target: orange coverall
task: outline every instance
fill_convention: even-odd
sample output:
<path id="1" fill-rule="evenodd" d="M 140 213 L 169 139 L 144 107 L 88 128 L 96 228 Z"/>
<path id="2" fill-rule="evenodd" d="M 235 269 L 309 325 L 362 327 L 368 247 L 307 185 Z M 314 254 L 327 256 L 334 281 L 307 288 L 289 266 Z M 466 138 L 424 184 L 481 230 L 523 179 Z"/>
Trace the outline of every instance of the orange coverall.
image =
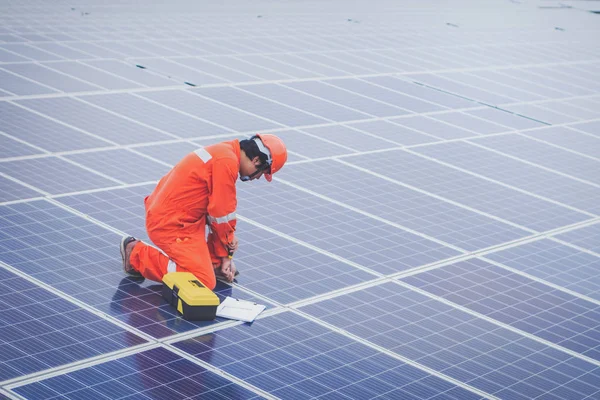
<path id="1" fill-rule="evenodd" d="M 221 258 L 229 255 L 228 245 L 234 240 L 237 201 L 235 185 L 238 177 L 240 162 L 240 149 L 238 140 L 232 140 L 201 148 L 187 155 L 166 175 L 161 179 L 152 193 L 144 199 L 146 214 L 146 227 L 149 237 L 162 251 L 139 241 L 133 249 L 130 256 L 131 265 L 146 278 L 156 281 L 161 281 L 167 272 L 183 271 L 192 273 L 207 287 L 212 290 L 216 284 L 214 268 L 221 264 Z M 206 229 L 208 223 L 210 230 L 207 238 Z"/>

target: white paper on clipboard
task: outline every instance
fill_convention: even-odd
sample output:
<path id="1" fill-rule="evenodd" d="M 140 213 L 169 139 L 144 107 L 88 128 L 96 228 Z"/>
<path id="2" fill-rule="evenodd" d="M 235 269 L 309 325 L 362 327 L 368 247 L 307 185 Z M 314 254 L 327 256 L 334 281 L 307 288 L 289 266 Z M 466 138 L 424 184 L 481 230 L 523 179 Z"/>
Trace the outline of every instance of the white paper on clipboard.
<path id="1" fill-rule="evenodd" d="M 223 318 L 238 320 L 246 322 L 252 322 L 266 307 L 266 306 L 249 301 L 236 299 L 231 297 L 226 297 L 217 308 L 216 315 Z"/>

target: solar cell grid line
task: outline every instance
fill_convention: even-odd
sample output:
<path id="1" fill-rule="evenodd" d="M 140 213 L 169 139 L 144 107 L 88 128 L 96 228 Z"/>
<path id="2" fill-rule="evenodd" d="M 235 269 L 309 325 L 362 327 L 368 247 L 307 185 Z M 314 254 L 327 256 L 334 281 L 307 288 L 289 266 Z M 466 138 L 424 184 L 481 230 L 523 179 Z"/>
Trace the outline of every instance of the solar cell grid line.
<path id="1" fill-rule="evenodd" d="M 386 48 L 378 49 L 374 49 L 368 48 L 363 50 L 353 51 L 352 54 L 362 57 L 366 59 L 376 61 L 381 64 L 393 67 L 395 70 L 395 72 L 415 72 L 419 69 L 413 65 L 408 63 L 404 60 L 385 57 L 379 53 L 380 50 L 384 50 Z"/>
<path id="2" fill-rule="evenodd" d="M 161 104 L 165 104 L 171 108 L 177 109 L 191 115 L 198 115 L 203 119 L 239 132 L 260 131 L 285 127 L 279 123 L 234 107 L 222 102 L 195 95 L 190 91 L 172 90 L 171 91 L 149 92 L 139 93 L 138 95 L 145 98 L 149 98 Z"/>
<path id="3" fill-rule="evenodd" d="M 26 43 L 6 43 L 2 44 L 2 48 L 6 49 L 15 53 L 21 56 L 29 58 L 34 61 L 62 60 L 65 60 L 65 58 L 57 54 L 51 53 L 47 51 L 31 46 Z"/>
<path id="4" fill-rule="evenodd" d="M 3 91 L 13 96 L 21 95 L 42 94 L 59 93 L 59 90 L 56 89 L 33 80 L 19 75 L 1 67 L 8 64 L 3 64 L 0 67 L 1 87 Z"/>
<path id="5" fill-rule="evenodd" d="M 94 55 L 93 59 L 104 58 L 124 58 L 128 56 L 126 53 L 122 53 L 110 48 L 105 47 L 102 42 L 94 41 L 80 41 L 76 42 L 69 42 L 65 44 L 68 46 L 76 50 L 80 50 L 85 49 L 85 51 L 93 55 Z"/>
<path id="6" fill-rule="evenodd" d="M 193 361 L 164 347 L 159 347 L 109 361 L 86 368 L 51 377 L 21 386 L 12 386 L 11 391 L 26 397 L 51 399 L 68 398 L 138 398 L 144 399 L 185 398 L 196 398 L 219 399 L 223 398 L 248 399 L 266 398 L 254 388 L 237 379 L 238 383 L 220 375 Z"/>
<path id="7" fill-rule="evenodd" d="M 216 62 L 218 61 L 213 59 L 216 57 L 228 57 L 224 55 L 209 55 L 211 56 L 195 57 L 181 58 L 176 60 L 179 63 L 195 70 L 210 72 L 212 75 L 230 83 L 236 83 L 261 82 L 267 80 L 265 79 L 246 71 L 242 71 L 222 63 Z"/>
<path id="8" fill-rule="evenodd" d="M 287 105 L 289 104 L 296 105 L 298 109 L 305 111 L 309 111 L 313 114 L 327 118 L 333 121 L 339 122 L 355 120 L 359 120 L 367 118 L 375 118 L 375 116 L 337 103 L 333 101 L 297 90 L 288 86 L 284 86 L 279 84 L 260 84 L 258 85 L 252 85 L 244 86 L 243 89 L 255 94 L 260 94 L 267 98 L 278 101 Z"/>
<path id="9" fill-rule="evenodd" d="M 47 150 L 31 145 L 24 141 L 9 135 L 1 131 L 0 132 L 0 161 L 7 161 L 12 159 L 44 154 L 50 154 Z"/>
<path id="10" fill-rule="evenodd" d="M 220 87 L 218 88 L 205 88 L 198 90 L 191 91 L 192 94 L 217 101 L 247 112 L 253 115 L 258 116 L 288 127 L 310 125 L 333 121 L 324 117 L 321 117 L 307 111 L 301 110 L 295 107 L 283 104 L 275 100 L 272 100 L 263 96 L 252 94 L 241 87 Z"/>
<path id="11" fill-rule="evenodd" d="M 405 75 L 409 78 L 428 86 L 450 93 L 455 94 L 480 103 L 486 105 L 494 106 L 502 104 L 515 102 L 517 99 L 512 98 L 500 95 L 463 82 L 459 82 L 434 73 L 421 73 L 417 74 Z"/>
<path id="12" fill-rule="evenodd" d="M 600 188 L 600 183 L 596 182 L 595 178 L 591 176 L 579 177 L 572 172 L 578 172 L 577 168 L 572 170 L 574 171 L 562 172 L 554 166 L 548 167 L 540 163 L 540 160 L 547 162 L 542 158 L 532 161 L 528 161 L 527 159 L 509 154 L 507 152 L 495 149 L 491 146 L 483 144 L 478 140 L 469 140 L 468 143 L 475 146 L 498 154 L 545 170 L 585 184 Z M 597 169 L 595 161 L 591 159 L 587 166 L 593 166 L 593 169 Z M 484 140 L 498 140 L 499 137 L 489 138 L 481 138 Z M 583 158 L 578 161 L 582 164 L 586 164 L 587 159 Z M 511 137 L 523 137 L 519 136 L 511 135 Z M 560 153 L 556 151 L 553 153 Z M 505 138 L 509 136 L 504 136 Z"/>
<path id="13" fill-rule="evenodd" d="M 509 85 L 497 80 L 488 79 L 469 72 L 447 72 L 449 73 L 438 74 L 443 77 L 443 78 L 477 87 L 483 88 L 487 91 L 501 95 L 515 100 L 521 102 L 541 100 L 547 98 L 534 92 L 528 90 L 522 86 L 516 86 Z"/>
<path id="14" fill-rule="evenodd" d="M 114 179 L 116 183 L 124 184 L 131 183 L 139 183 L 153 180 L 165 175 L 170 169 L 171 165 L 158 160 L 153 159 L 143 153 L 139 153 L 133 149 L 116 149 L 112 150 L 104 150 L 77 154 L 73 154 L 62 156 L 62 158 L 74 163 L 78 166 L 85 168 L 109 179 Z M 117 164 L 113 160 L 120 160 Z"/>
<path id="15" fill-rule="evenodd" d="M 0 381 L 5 382 L 18 379 L 22 376 L 39 373 L 44 370 L 74 363 L 134 347 L 140 347 L 148 342 L 145 338 L 132 332 L 125 326 L 116 325 L 94 312 L 66 298 L 60 293 L 39 285 L 24 274 L 17 274 L 4 264 L 0 262 L 0 274 L 3 278 L 1 284 L 3 288 L 0 300 L 3 304 L 2 318 L 3 358 L 0 368 Z"/>
<path id="16" fill-rule="evenodd" d="M 555 143 L 548 142 L 539 136 L 533 136 L 526 134 L 530 132 L 520 133 L 516 135 L 509 135 L 488 140 L 481 140 L 478 138 L 469 139 L 479 143 L 483 143 L 487 146 L 493 147 L 505 153 L 512 154 L 532 160 L 537 164 L 546 165 L 559 170 L 563 170 L 577 176 L 578 175 L 591 181 L 597 181 L 596 176 L 593 171 L 600 172 L 598 162 L 600 162 L 600 157 L 596 157 Z M 590 144 L 600 149 L 600 140 L 595 140 Z M 590 171 L 590 173 L 582 173 L 579 169 L 585 169 Z M 541 157 L 535 152 L 544 153 L 545 157 Z M 571 164 L 575 164 L 580 168 L 572 168 Z M 565 168 L 563 164 L 569 164 Z"/>
<path id="17" fill-rule="evenodd" d="M 5 174 L 0 173 L 0 188 L 2 189 L 2 193 L 0 196 L 0 202 L 5 203 L 18 202 L 23 200 L 21 199 L 26 199 L 37 198 L 48 194 L 45 192 Z"/>
<path id="18" fill-rule="evenodd" d="M 52 41 L 50 42 L 36 42 L 29 45 L 31 46 L 58 55 L 68 60 L 84 59 L 89 58 L 93 58 L 93 54 L 89 53 L 85 51 L 73 49 L 69 47 L 60 41 Z"/>
<path id="19" fill-rule="evenodd" d="M 536 106 L 546 110 L 557 111 L 570 117 L 574 118 L 576 120 L 585 120 L 590 119 L 597 118 L 600 113 L 592 111 L 570 104 L 570 99 L 564 100 L 557 100 L 542 102 L 535 103 Z"/>
<path id="20" fill-rule="evenodd" d="M 285 53 L 281 54 L 277 54 L 276 56 L 269 55 L 266 58 L 279 60 L 283 62 L 288 63 L 292 65 L 296 65 L 327 77 L 344 76 L 348 75 L 348 71 L 343 71 L 330 66 L 301 57 L 299 55 L 292 53 Z"/>
<path id="21" fill-rule="evenodd" d="M 142 65 L 149 70 L 164 77 L 168 77 L 182 83 L 188 82 L 198 86 L 202 85 L 224 83 L 231 81 L 218 75 L 207 69 L 194 68 L 193 66 L 185 62 L 186 58 L 172 58 L 168 59 L 154 57 L 156 58 L 135 58 L 130 60 L 138 65 Z"/>
<path id="22" fill-rule="evenodd" d="M 600 86 L 594 80 L 586 79 L 580 76 L 568 74 L 566 70 L 563 65 L 558 66 L 547 66 L 531 67 L 530 70 L 533 73 L 541 76 L 545 76 L 551 77 L 555 80 L 563 81 L 568 79 L 568 82 L 573 85 L 580 87 L 584 87 L 589 89 L 593 89 L 595 94 L 600 90 Z"/>
<path id="23" fill-rule="evenodd" d="M 81 92 L 97 90 L 106 90 L 106 88 L 72 76 L 46 67 L 44 65 L 31 63 L 32 64 L 5 64 L 1 66 L 5 70 L 9 70 L 19 76 L 26 77 L 62 92 Z"/>
<path id="24" fill-rule="evenodd" d="M 345 154 L 356 153 L 354 149 L 344 145 L 338 144 L 334 141 L 329 140 L 317 136 L 306 134 L 299 130 L 295 129 L 296 130 L 282 131 L 277 131 L 277 136 L 281 138 L 286 144 L 288 151 L 306 158 L 307 159 L 318 159 L 324 157 L 328 157 Z"/>
<path id="25" fill-rule="evenodd" d="M 303 245 L 307 245 L 329 256 L 334 255 L 341 261 L 350 262 L 353 266 L 382 274 L 389 274 L 435 262 L 461 254 L 462 252 L 413 233 L 400 230 L 373 219 L 321 201 L 316 201 L 302 191 L 285 189 L 277 196 L 281 203 L 286 201 L 281 198 L 292 198 L 300 204 L 306 204 L 308 200 L 314 202 L 310 209 L 314 211 L 309 215 L 299 211 L 284 211 L 284 206 L 277 207 L 278 213 L 276 217 L 265 214 L 263 208 L 247 207 L 246 203 L 256 204 L 251 201 L 254 197 L 239 203 L 244 217 L 248 222 L 281 236 L 285 235 Z M 259 261 L 250 257 L 255 264 Z M 265 208 L 273 209 L 274 205 Z"/>
<path id="26" fill-rule="evenodd" d="M 509 268 L 513 271 L 519 271 L 530 277 L 535 277 L 563 288 L 589 301 L 600 301 L 600 282 L 595 272 L 600 262 L 600 255 L 586 251 L 559 240 L 555 240 L 551 238 L 524 244 L 506 249 L 502 249 L 485 255 L 485 260 L 497 263 L 504 268 Z"/>
<path id="27" fill-rule="evenodd" d="M 375 85 L 380 86 L 426 102 L 441 106 L 443 110 L 450 109 L 457 109 L 477 107 L 481 105 L 472 101 L 447 93 L 424 86 L 411 81 L 406 80 L 400 75 L 389 75 L 383 76 L 364 77 L 360 79 Z"/>
<path id="28" fill-rule="evenodd" d="M 449 203 L 456 206 L 472 211 L 482 215 L 513 226 L 514 227 L 532 233 L 536 232 L 518 223 L 510 221 L 506 219 L 497 217 L 492 214 L 478 210 L 478 209 L 447 198 L 421 189 L 417 187 L 389 177 L 384 174 L 381 174 L 374 172 L 367 168 L 359 167 L 352 163 L 344 160 L 337 159 L 336 161 L 355 169 L 362 171 L 386 180 L 392 183 L 400 185 L 410 189 Z"/>
<path id="29" fill-rule="evenodd" d="M 394 358 L 291 312 L 287 312 L 261 319 L 262 324 L 251 332 L 246 332 L 247 326 L 238 326 L 201 337 L 173 343 L 179 349 L 232 375 L 237 376 L 279 398 L 307 399 L 319 396 L 323 398 L 409 398 L 423 398 L 472 399 L 481 398 L 482 393 L 469 391 L 464 387 L 446 381 Z M 208 340 L 216 345 L 213 351 L 205 344 Z"/>
<path id="30" fill-rule="evenodd" d="M 14 103 L 26 109 L 84 133 L 98 137 L 115 144 L 133 144 L 142 141 L 154 141 L 177 137 L 126 117 L 93 105 L 75 97 L 65 97 L 61 98 L 22 100 Z"/>
<path id="31" fill-rule="evenodd" d="M 31 204 L 17 204 L 0 210 L 8 216 L 3 220 L 5 228 L 2 233 L 17 232 L 19 239 L 1 241 L 0 260 L 10 263 L 15 272 L 56 293 L 69 293 L 71 300 L 82 307 L 138 334 L 154 338 L 160 338 L 221 322 L 220 317 L 212 322 L 198 322 L 183 320 L 172 307 L 165 302 L 160 294 L 161 286 L 151 282 L 140 283 L 123 276 L 122 268 L 114 260 L 115 244 L 124 233 L 101 221 L 119 216 L 131 219 L 131 214 L 122 209 L 115 213 L 100 211 L 91 218 L 79 211 L 51 198 L 48 202 L 39 202 L 31 209 Z M 251 293 L 240 294 L 239 289 L 219 283 L 215 289 L 217 296 L 242 296 L 257 301 Z M 7 222 L 20 218 L 30 223 L 19 226 Z M 135 218 L 139 218 L 139 226 L 143 226 L 143 213 L 137 212 Z M 101 198 L 111 194 L 114 198 L 114 193 L 98 192 L 97 196 Z M 139 208 L 143 210 L 142 197 L 138 195 Z M 262 304 L 273 304 L 263 299 Z M 29 231 L 40 232 L 32 235 Z M 20 243 L 14 251 L 15 243 Z M 33 220 L 34 216 L 42 221 Z"/>
<path id="32" fill-rule="evenodd" d="M 600 367 L 491 322 L 404 286 L 401 282 L 383 284 L 302 307 L 299 310 L 336 327 L 441 373 L 499 398 L 529 399 L 541 396 L 554 399 L 565 398 L 582 399 L 592 397 L 600 391 L 599 381 Z"/>
<path id="33" fill-rule="evenodd" d="M 115 182 L 122 184 L 123 183 L 95 172 L 90 171 L 83 167 L 66 160 L 59 157 L 46 157 L 42 158 L 20 160 L 0 163 L 0 172 L 4 177 L 8 177 L 20 183 L 36 190 L 44 194 L 57 194 L 65 192 L 70 192 L 95 188 L 113 186 Z"/>
<path id="34" fill-rule="evenodd" d="M 600 126 L 600 121 L 599 119 L 595 119 L 592 121 L 588 121 L 586 122 L 567 125 L 569 128 L 598 137 L 600 137 L 598 133 L 597 127 Z"/>
<path id="35" fill-rule="evenodd" d="M 398 91 L 381 86 L 363 79 L 344 79 L 330 80 L 329 83 L 342 88 L 350 90 L 357 93 L 382 100 L 383 98 L 389 103 L 403 108 L 416 113 L 432 112 L 444 110 L 446 108 L 431 102 L 406 95 Z"/>
<path id="36" fill-rule="evenodd" d="M 0 62 L 4 63 L 7 62 L 23 62 L 32 61 L 32 59 L 25 57 L 14 52 L 4 48 L 0 45 Z"/>
<path id="37" fill-rule="evenodd" d="M 414 130 L 418 132 L 434 136 L 442 141 L 457 139 L 464 139 L 476 136 L 480 136 L 479 133 L 470 131 L 443 121 L 437 120 L 429 116 L 423 115 L 417 115 L 415 116 L 404 116 L 397 118 L 390 118 L 388 121 Z"/>
<path id="38" fill-rule="evenodd" d="M 528 333 L 592 360 L 600 361 L 600 339 L 595 338 L 600 322 L 600 301 L 596 303 L 584 300 L 534 280 L 504 269 L 480 259 L 475 258 L 406 277 L 402 281 L 459 305 Z"/>
<path id="39" fill-rule="evenodd" d="M 391 144 L 404 147 L 441 141 L 440 138 L 434 136 L 426 133 L 417 131 L 401 125 L 397 124 L 392 120 L 386 119 L 380 119 L 376 120 L 372 120 L 362 122 L 345 123 L 342 125 L 356 130 L 374 135 L 384 140 L 391 141 Z"/>
<path id="40" fill-rule="evenodd" d="M 235 130 L 227 127 L 216 122 L 208 120 L 197 115 L 191 113 L 191 108 L 186 111 L 179 108 L 174 103 L 174 106 L 167 104 L 169 102 L 163 102 L 154 99 L 148 96 L 144 96 L 141 94 L 134 93 L 130 93 L 131 95 L 140 99 L 156 105 L 182 115 L 184 117 L 180 117 L 184 120 L 186 119 L 190 121 L 193 120 L 197 120 L 201 122 L 200 126 L 205 124 L 207 125 L 214 126 L 220 130 L 218 131 L 231 132 L 235 132 Z M 160 114 L 162 111 L 156 111 Z M 161 110 L 161 107 L 156 109 Z M 192 125 L 191 121 L 189 125 Z"/>
<path id="41" fill-rule="evenodd" d="M 490 152 L 469 147 L 467 142 L 453 142 L 451 143 L 431 145 L 404 150 L 423 155 L 433 160 L 437 160 L 442 163 L 493 181 L 537 196 L 571 208 L 577 211 L 587 213 L 595 217 L 599 209 L 591 199 L 596 197 L 594 187 L 550 172 L 525 163 Z M 486 161 L 485 166 L 479 162 L 483 156 Z"/>
<path id="42" fill-rule="evenodd" d="M 70 126 L 52 118 L 48 118 L 44 115 L 24 107 L 20 103 L 6 102 L 0 102 L 0 118 L 4 125 L 3 130 L 11 137 L 28 144 L 45 150 L 44 153 L 65 151 L 101 147 L 105 147 L 111 144 L 111 142 L 99 136 L 91 135 L 84 131 Z"/>
<path id="43" fill-rule="evenodd" d="M 471 115 L 461 111 L 454 111 L 456 112 L 442 113 L 431 115 L 432 118 L 475 132 L 480 135 L 491 135 L 501 133 L 509 133 L 514 131 L 514 129 L 485 119 L 477 116 Z"/>
<path id="44" fill-rule="evenodd" d="M 584 227 L 560 234 L 555 235 L 553 239 L 568 243 L 577 247 L 588 250 L 600 255 L 600 242 L 597 240 L 600 236 L 600 224 L 596 223 L 586 227 Z"/>
<path id="45" fill-rule="evenodd" d="M 363 130 L 357 129 L 347 125 L 331 125 L 333 126 L 306 128 L 298 129 L 298 131 L 310 134 L 316 137 L 331 141 L 334 143 L 347 143 L 353 146 L 351 148 L 357 152 L 377 150 L 387 150 L 391 146 L 396 148 L 399 144 Z"/>
<path id="46" fill-rule="evenodd" d="M 250 55 L 240 56 L 237 58 L 243 59 L 256 65 L 265 67 L 266 66 L 277 67 L 277 69 L 281 71 L 285 71 L 289 74 L 293 74 L 297 79 L 316 78 L 320 77 L 324 77 L 324 75 L 299 66 L 284 62 L 275 58 L 267 58 L 267 54 L 262 54 L 258 55 Z"/>
<path id="47" fill-rule="evenodd" d="M 300 57 L 305 57 L 310 58 L 311 61 L 316 61 L 322 64 L 333 67 L 340 70 L 347 71 L 349 75 L 355 76 L 360 75 L 367 75 L 383 73 L 387 71 L 382 71 L 373 67 L 373 64 L 367 65 L 363 64 L 360 59 L 350 59 L 347 57 L 345 52 L 339 52 L 308 53 L 300 54 Z M 375 67 L 379 67 L 376 64 Z"/>
<path id="48" fill-rule="evenodd" d="M 44 67 L 82 79 L 99 86 L 106 90 L 113 90 L 139 88 L 140 85 L 132 81 L 123 79 L 114 75 L 106 73 L 87 65 L 76 62 L 68 61 L 55 61 L 53 62 L 47 62 L 42 64 Z"/>
<path id="49" fill-rule="evenodd" d="M 564 94 L 563 97 L 566 95 L 579 95 L 596 94 L 596 92 L 592 89 L 572 84 L 564 80 L 555 79 L 546 75 L 538 75 L 528 69 L 521 68 L 513 72 L 518 73 L 518 80 L 526 80 L 538 83 L 541 85 L 549 87 Z M 505 72 L 499 72 L 503 74 Z"/>
<path id="50" fill-rule="evenodd" d="M 408 233 L 407 238 L 413 242 L 408 246 L 399 248 L 403 251 L 409 250 L 409 255 L 416 251 L 421 256 L 425 255 L 423 244 L 427 244 L 434 257 L 446 258 L 464 252 L 459 248 L 430 236 L 391 222 L 385 219 L 333 199 L 285 180 L 279 179 L 283 184 L 297 190 L 291 191 L 285 187 L 280 189 L 279 201 L 284 203 L 292 198 L 303 199 L 300 204 L 306 204 L 308 200 L 322 204 L 324 215 L 318 219 L 309 213 L 302 214 L 290 209 L 292 218 L 302 218 L 309 221 L 314 219 L 319 222 L 332 221 L 332 223 L 340 224 L 341 228 L 331 232 L 332 237 L 346 234 L 352 239 L 352 233 L 356 228 L 344 227 L 344 220 L 339 221 L 328 214 L 332 213 L 337 214 L 344 213 L 343 209 L 352 211 L 356 218 L 372 223 L 371 219 L 384 224 L 378 229 L 388 230 L 385 236 L 395 233 L 401 237 Z M 314 223 L 305 224 L 304 226 L 293 224 L 288 220 L 281 220 L 273 217 L 271 211 L 262 213 L 246 211 L 255 221 L 259 222 L 267 220 L 271 226 L 281 226 L 281 229 L 292 235 L 305 229 L 319 234 L 315 236 L 298 236 L 299 239 L 319 239 L 324 235 L 315 228 Z M 322 246 L 328 249 L 332 247 L 326 241 L 321 240 Z M 406 240 L 397 238 L 395 242 L 395 247 Z M 378 251 L 382 249 L 382 243 L 373 244 Z M 377 262 L 364 260 L 368 264 L 378 265 Z M 420 246 L 416 242 L 421 241 L 418 237 L 426 240 Z M 256 202 L 250 203 L 254 206 L 247 208 L 254 211 Z M 249 192 L 244 192 L 245 198 L 253 195 Z M 325 201 L 319 202 L 310 196 L 314 196 Z M 396 231 L 389 227 L 398 228 L 403 232 Z M 284 213 L 285 209 L 281 208 L 280 213 Z M 333 205 L 342 206 L 340 208 Z"/>
<path id="51" fill-rule="evenodd" d="M 469 64 L 465 64 L 460 54 L 453 53 L 451 58 L 443 54 L 439 54 L 440 50 L 436 48 L 418 49 L 420 48 L 412 48 L 410 51 L 411 56 L 424 60 L 431 63 L 436 63 L 441 66 L 443 65 L 443 69 L 460 69 L 468 66 L 471 67 L 474 65 L 482 64 L 480 60 L 474 60 Z M 464 52 L 464 49 L 460 49 L 460 52 Z"/>
<path id="52" fill-rule="evenodd" d="M 363 96 L 361 96 L 356 93 L 343 90 L 334 86 L 328 85 L 323 81 L 311 80 L 313 81 L 289 82 L 281 83 L 285 86 L 308 94 L 355 110 L 359 110 L 364 113 L 378 117 L 391 117 L 409 113 L 405 111 L 391 105 Z"/>
<path id="53" fill-rule="evenodd" d="M 391 182 L 405 184 L 429 194 L 461 204 L 486 215 L 493 215 L 504 221 L 508 221 L 532 232 L 542 232 L 590 219 L 590 216 L 568 209 L 480 178 L 404 151 L 399 150 L 373 154 L 347 157 L 340 161 L 351 167 L 356 168 L 391 179 Z"/>
<path id="54" fill-rule="evenodd" d="M 500 80 L 508 85 L 515 87 L 520 87 L 529 88 L 531 92 L 536 93 L 546 99 L 553 99 L 569 97 L 569 94 L 557 90 L 548 86 L 540 84 L 537 82 L 529 80 L 523 80 L 514 75 L 514 71 L 508 71 L 513 73 L 511 74 L 507 73 L 503 73 L 499 70 L 491 71 L 481 70 L 483 71 L 476 71 L 474 74 L 483 78 L 494 80 Z"/>
<path id="55" fill-rule="evenodd" d="M 503 106 L 503 108 L 514 113 L 533 119 L 546 122 L 550 124 L 559 124 L 577 121 L 577 119 L 566 115 L 566 114 L 554 111 L 532 104 L 521 104 L 517 105 Z"/>
<path id="56" fill-rule="evenodd" d="M 134 94 L 120 93 L 121 94 L 99 95 L 94 95 L 81 97 L 82 100 L 118 114 L 151 126 L 174 137 L 181 138 L 188 138 L 201 136 L 205 132 L 210 132 L 211 135 L 217 135 L 232 132 L 231 130 L 168 107 L 147 98 L 141 97 Z"/>
<path id="57" fill-rule="evenodd" d="M 245 60 L 242 56 L 211 56 L 210 60 L 220 65 L 226 65 L 231 68 L 232 67 L 236 70 L 241 70 L 245 73 L 250 72 L 253 76 L 257 76 L 262 79 L 268 80 L 289 79 L 296 79 L 297 77 L 288 74 L 288 73 L 264 66 L 257 65 Z M 223 62 L 225 58 L 226 62 Z"/>
<path id="58" fill-rule="evenodd" d="M 139 83 L 144 86 L 152 87 L 171 86 L 183 86 L 184 84 L 147 70 L 141 69 L 125 61 L 110 59 L 108 60 L 86 60 L 83 64 L 108 72 L 113 73 L 117 75 Z"/>
<path id="59" fill-rule="evenodd" d="M 285 180 L 279 180 L 288 185 L 320 195 L 324 199 L 361 212 L 403 229 L 408 229 L 412 232 L 418 232 L 428 238 L 434 238 L 444 244 L 458 249 L 472 251 L 519 239 L 528 235 L 526 231 L 477 213 L 399 185 L 390 185 L 387 180 L 359 171 L 353 172 L 351 181 L 347 179 L 347 166 L 332 159 L 310 163 L 298 164 L 286 169 Z M 327 171 L 326 175 L 319 171 Z"/>
<path id="60" fill-rule="evenodd" d="M 333 88 L 338 95 L 347 96 L 351 95 L 355 98 L 360 98 L 367 99 L 372 102 L 376 103 L 386 106 L 391 110 L 396 110 L 390 114 L 383 114 L 371 111 L 371 113 L 379 117 L 390 117 L 403 115 L 408 114 L 413 114 L 413 112 L 407 109 L 388 102 L 384 100 L 377 99 L 367 95 L 364 95 L 358 92 L 336 85 L 337 79 L 329 79 L 327 80 L 320 80 L 319 83 L 323 84 L 329 87 Z M 360 107 L 356 109 L 362 110 Z M 306 82 L 302 82 L 301 84 Z"/>

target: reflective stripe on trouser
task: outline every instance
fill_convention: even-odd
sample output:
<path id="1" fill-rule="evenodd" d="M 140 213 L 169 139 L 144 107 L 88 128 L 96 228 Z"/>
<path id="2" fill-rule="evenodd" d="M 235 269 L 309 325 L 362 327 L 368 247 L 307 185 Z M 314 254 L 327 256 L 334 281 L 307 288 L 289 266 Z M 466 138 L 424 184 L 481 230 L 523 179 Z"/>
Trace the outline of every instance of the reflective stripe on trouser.
<path id="1" fill-rule="evenodd" d="M 161 250 L 141 242 L 136 245 L 131 254 L 130 260 L 133 267 L 148 279 L 161 282 L 165 273 L 175 270 L 193 273 L 202 283 L 212 290 L 216 284 L 216 280 L 210 250 L 202 231 L 191 237 L 187 237 L 182 240 L 174 240 L 171 234 L 168 239 L 160 235 L 149 235 L 152 240 Z"/>

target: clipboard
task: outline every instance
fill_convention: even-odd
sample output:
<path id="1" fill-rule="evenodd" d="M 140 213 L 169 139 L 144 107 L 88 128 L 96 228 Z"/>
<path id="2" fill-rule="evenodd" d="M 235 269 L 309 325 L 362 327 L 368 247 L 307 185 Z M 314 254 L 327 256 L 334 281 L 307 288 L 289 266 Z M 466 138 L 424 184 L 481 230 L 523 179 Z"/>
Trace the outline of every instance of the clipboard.
<path id="1" fill-rule="evenodd" d="M 247 322 L 252 322 L 266 307 L 266 306 L 249 301 L 236 299 L 228 296 L 221 303 L 217 308 L 216 312 L 216 316 L 224 318 L 237 320 Z"/>

